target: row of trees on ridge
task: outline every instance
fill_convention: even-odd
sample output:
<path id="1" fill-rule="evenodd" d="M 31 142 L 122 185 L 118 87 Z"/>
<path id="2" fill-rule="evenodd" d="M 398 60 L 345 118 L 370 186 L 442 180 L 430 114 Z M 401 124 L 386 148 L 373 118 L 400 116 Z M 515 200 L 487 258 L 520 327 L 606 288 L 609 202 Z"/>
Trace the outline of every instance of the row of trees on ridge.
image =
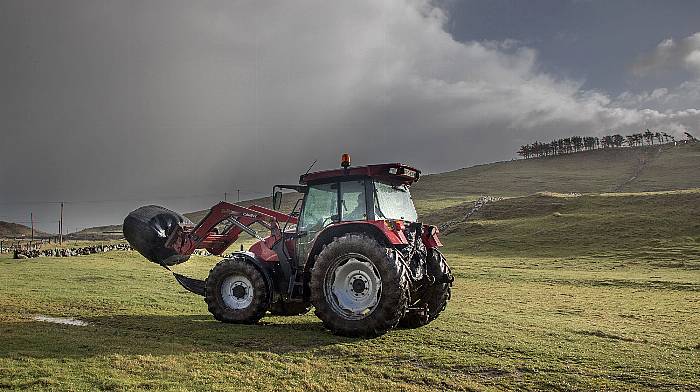
<path id="1" fill-rule="evenodd" d="M 564 138 L 542 143 L 537 141 L 531 144 L 521 146 L 517 154 L 525 158 L 548 156 L 558 155 L 587 150 L 593 150 L 603 148 L 617 148 L 625 146 L 638 146 L 671 143 L 676 141 L 675 137 L 665 132 L 653 132 L 648 129 L 644 132 L 624 136 L 619 134 L 609 135 L 601 137 L 579 136 L 575 136 Z M 689 139 L 693 137 L 686 133 Z"/>

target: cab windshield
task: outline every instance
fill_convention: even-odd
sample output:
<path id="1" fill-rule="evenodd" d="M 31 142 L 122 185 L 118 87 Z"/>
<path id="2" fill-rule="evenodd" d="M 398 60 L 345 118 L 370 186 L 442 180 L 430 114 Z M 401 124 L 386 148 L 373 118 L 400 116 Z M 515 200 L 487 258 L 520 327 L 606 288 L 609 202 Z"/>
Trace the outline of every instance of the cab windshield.
<path id="1" fill-rule="evenodd" d="M 408 186 L 404 185 L 393 185 L 377 181 L 375 181 L 374 201 L 375 207 L 375 213 L 376 219 L 397 219 L 415 222 L 417 221 L 417 214 L 411 198 Z"/>

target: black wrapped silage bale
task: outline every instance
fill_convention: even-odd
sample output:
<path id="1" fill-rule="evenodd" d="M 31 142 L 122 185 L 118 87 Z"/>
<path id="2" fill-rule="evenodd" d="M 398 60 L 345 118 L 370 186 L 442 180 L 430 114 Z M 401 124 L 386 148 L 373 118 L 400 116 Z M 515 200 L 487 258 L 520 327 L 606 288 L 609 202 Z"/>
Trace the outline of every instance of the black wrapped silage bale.
<path id="1" fill-rule="evenodd" d="M 182 215 L 163 207 L 153 205 L 149 205 L 137 209 L 128 214 L 123 223 L 123 232 L 126 239 L 133 248 L 150 261 L 162 265 L 172 266 L 187 261 L 190 256 L 184 256 L 179 254 L 172 249 L 165 247 L 165 242 L 174 229 L 181 224 L 186 225 L 192 225 L 191 221 Z"/>

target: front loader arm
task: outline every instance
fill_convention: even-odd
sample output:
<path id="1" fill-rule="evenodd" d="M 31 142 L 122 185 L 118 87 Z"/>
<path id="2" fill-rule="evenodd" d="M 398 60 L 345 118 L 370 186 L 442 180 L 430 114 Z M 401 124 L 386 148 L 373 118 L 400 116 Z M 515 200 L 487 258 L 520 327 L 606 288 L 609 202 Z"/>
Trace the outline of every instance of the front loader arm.
<path id="1" fill-rule="evenodd" d="M 195 227 L 179 226 L 172 232 L 164 245 L 173 249 L 183 255 L 188 255 L 193 253 L 195 249 L 203 248 L 216 255 L 220 255 L 232 244 L 236 241 L 241 233 L 245 232 L 261 240 L 263 239 L 249 226 L 255 223 L 259 223 L 269 229 L 272 237 L 275 241 L 282 238 L 279 222 L 297 223 L 297 218 L 279 212 L 255 205 L 249 207 L 245 207 L 225 202 L 221 202 L 211 208 L 208 214 Z M 227 222 L 226 227 L 220 234 L 214 229 L 223 222 Z"/>

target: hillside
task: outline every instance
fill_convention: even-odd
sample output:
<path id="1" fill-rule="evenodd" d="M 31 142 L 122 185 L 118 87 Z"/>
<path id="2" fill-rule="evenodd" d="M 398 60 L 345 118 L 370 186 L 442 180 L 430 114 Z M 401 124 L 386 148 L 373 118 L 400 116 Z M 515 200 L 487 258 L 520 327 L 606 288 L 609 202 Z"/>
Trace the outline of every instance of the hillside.
<path id="1" fill-rule="evenodd" d="M 417 202 L 417 207 L 426 212 L 475 198 L 480 195 L 503 196 L 523 196 L 545 191 L 561 193 L 592 193 L 630 191 L 635 192 L 700 188 L 700 143 L 675 146 L 668 145 L 587 151 L 558 156 L 500 162 L 470 167 L 449 172 L 425 176 L 413 186 L 412 193 Z"/>
<path id="2" fill-rule="evenodd" d="M 0 238 L 30 237 L 32 232 L 31 228 L 24 225 L 10 222 L 0 221 Z M 34 229 L 34 236 L 37 238 L 45 237 L 49 237 L 53 235 L 43 232 Z"/>
<path id="3" fill-rule="evenodd" d="M 284 212 L 291 212 L 297 201 L 302 196 L 295 192 L 290 193 L 284 193 L 280 210 Z M 242 201 L 234 204 L 237 204 L 243 206 L 257 205 L 270 208 L 272 204 L 271 197 L 265 197 L 256 199 Z M 186 213 L 185 216 L 193 222 L 197 223 L 210 211 L 208 210 L 195 211 L 197 212 Z M 296 208 L 299 210 L 300 206 Z"/>
<path id="4" fill-rule="evenodd" d="M 601 256 L 614 256 L 622 253 L 639 261 L 651 261 L 662 264 L 667 263 L 700 262 L 700 188 L 695 190 L 634 193 L 613 193 L 572 196 L 543 193 L 527 196 L 510 198 L 486 204 L 467 221 L 457 223 L 443 230 L 444 242 L 451 249 L 466 254 L 491 254 L 536 257 L 564 257 L 576 255 Z M 434 212 L 425 217 L 426 221 L 441 223 L 461 218 L 472 208 L 473 203 L 467 202 L 453 207 Z"/>
<path id="5" fill-rule="evenodd" d="M 91 240 L 115 240 L 123 237 L 121 225 L 108 225 L 106 226 L 99 226 L 83 229 L 79 231 L 65 235 L 64 237 L 68 239 Z"/>
<path id="6" fill-rule="evenodd" d="M 481 195 L 504 196 L 510 197 L 528 195 L 540 192 L 573 193 L 630 192 L 657 191 L 700 188 L 700 143 L 675 146 L 668 145 L 587 151 L 559 156 L 484 164 L 448 172 L 421 176 L 420 180 L 412 186 L 411 191 L 419 213 L 426 213 L 474 199 Z M 285 194 L 281 211 L 290 211 L 297 199 L 296 194 Z M 271 202 L 269 197 L 240 202 L 244 206 L 254 204 L 270 206 Z M 185 214 L 195 223 L 205 215 L 206 210 Z"/>
<path id="7" fill-rule="evenodd" d="M 481 195 L 512 197 L 530 195 L 540 192 L 573 193 L 630 192 L 656 191 L 700 188 L 700 143 L 675 146 L 670 145 L 598 150 L 581 152 L 559 156 L 484 164 L 444 173 L 425 175 L 412 187 L 412 194 L 420 216 L 476 199 Z M 291 211 L 298 198 L 296 193 L 288 193 L 283 196 L 282 211 Z M 97 232 L 122 230 L 120 225 L 86 229 L 77 235 L 93 235 Z M 270 197 L 239 202 L 245 206 L 256 204 L 268 207 L 272 204 Z M 208 209 L 184 214 L 195 223 L 205 217 Z"/>

